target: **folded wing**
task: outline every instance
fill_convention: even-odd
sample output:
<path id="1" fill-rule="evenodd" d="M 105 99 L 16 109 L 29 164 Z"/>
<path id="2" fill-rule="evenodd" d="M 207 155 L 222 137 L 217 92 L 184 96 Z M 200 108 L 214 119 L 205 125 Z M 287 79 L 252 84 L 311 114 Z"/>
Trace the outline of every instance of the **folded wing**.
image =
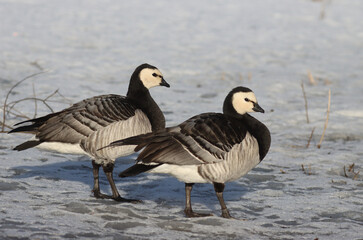
<path id="1" fill-rule="evenodd" d="M 211 163 L 223 161 L 225 157 L 235 144 L 241 143 L 246 133 L 246 129 L 235 122 L 235 120 L 229 118 L 222 114 L 216 113 L 205 113 L 192 118 L 175 127 L 165 129 L 165 130 L 138 136 L 115 142 L 111 146 L 134 144 L 138 145 L 135 151 L 145 148 L 139 155 L 137 160 L 144 163 L 166 163 L 180 165 L 189 165 Z"/>
<path id="2" fill-rule="evenodd" d="M 69 108 L 59 112 L 50 114 L 43 117 L 29 120 L 22 122 L 16 125 L 23 125 L 9 132 L 26 132 L 33 133 L 39 143 L 46 142 L 58 142 L 75 144 L 84 139 L 94 132 L 107 126 L 114 122 L 125 120 L 135 115 L 135 107 L 122 96 L 116 95 L 103 95 L 83 100 L 75 104 Z M 26 123 L 30 123 L 32 124 L 23 126 Z M 32 146 L 35 144 L 31 144 L 28 146 Z"/>

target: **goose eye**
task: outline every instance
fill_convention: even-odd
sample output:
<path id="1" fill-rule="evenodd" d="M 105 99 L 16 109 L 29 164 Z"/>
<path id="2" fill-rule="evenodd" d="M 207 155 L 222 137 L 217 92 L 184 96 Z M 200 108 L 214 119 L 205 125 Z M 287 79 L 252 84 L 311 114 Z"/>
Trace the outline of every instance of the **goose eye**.
<path id="1" fill-rule="evenodd" d="M 243 99 L 247 102 L 251 101 L 247 98 Z"/>
<path id="2" fill-rule="evenodd" d="M 152 76 L 157 77 L 157 74 L 155 73 L 153 73 Z"/>

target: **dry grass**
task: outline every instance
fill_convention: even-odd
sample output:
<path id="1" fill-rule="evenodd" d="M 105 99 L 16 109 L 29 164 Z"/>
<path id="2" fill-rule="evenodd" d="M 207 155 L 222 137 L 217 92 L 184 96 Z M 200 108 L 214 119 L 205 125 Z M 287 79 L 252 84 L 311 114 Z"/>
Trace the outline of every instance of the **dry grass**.
<path id="1" fill-rule="evenodd" d="M 348 166 L 348 173 L 352 173 L 350 174 L 352 179 L 354 180 L 358 180 L 357 179 L 359 175 L 360 171 L 356 171 L 355 168 L 355 163 L 354 163 Z M 347 173 L 346 168 L 346 166 L 343 167 L 344 172 L 344 176 L 348 178 L 350 178 Z"/>
<path id="2" fill-rule="evenodd" d="M 330 110 L 331 102 L 331 91 L 329 88 L 328 97 L 328 103 L 326 120 L 324 126 L 323 132 L 319 142 L 317 146 L 317 148 L 321 148 L 322 143 L 324 139 L 325 134 L 327 127 L 329 119 Z M 301 82 L 301 87 L 303 95 L 305 106 L 306 123 L 307 122 L 309 125 L 310 121 L 308 111 L 308 102 L 305 89 L 304 84 L 305 83 Z M 308 71 L 308 75 L 307 73 L 308 79 L 310 84 L 314 86 L 318 84 L 317 83 L 311 72 L 312 71 Z M 306 148 L 308 148 L 312 139 L 315 130 L 315 126 L 312 130 L 306 146 Z M 329 84 L 332 83 L 328 80 L 327 79 L 324 83 L 330 82 L 329 83 Z"/>
<path id="3" fill-rule="evenodd" d="M 308 105 L 305 91 L 303 82 L 301 82 L 301 85 L 304 99 L 305 105 L 306 120 L 309 125 L 310 120 L 309 122 L 308 109 Z"/>
<path id="4" fill-rule="evenodd" d="M 303 172 L 307 175 L 312 175 L 311 164 L 308 165 L 308 169 L 305 168 L 303 163 L 302 165 L 301 163 L 301 168 Z"/>
<path id="5" fill-rule="evenodd" d="M 324 138 L 325 132 L 326 131 L 329 119 L 330 108 L 331 100 L 331 91 L 329 88 L 328 96 L 328 100 L 327 115 L 326 120 L 324 126 L 323 132 L 319 142 L 317 146 L 319 149 L 321 146 L 322 142 Z"/>
<path id="6" fill-rule="evenodd" d="M 306 146 L 306 148 L 309 148 L 310 144 L 312 138 L 314 133 L 315 127 L 314 127 L 311 132 L 310 136 L 308 140 L 308 142 Z"/>
<path id="7" fill-rule="evenodd" d="M 56 90 L 52 93 L 44 98 L 40 98 L 36 96 L 36 93 L 34 84 L 32 85 L 33 93 L 33 97 L 26 97 L 21 99 L 8 102 L 10 94 L 12 93 L 15 88 L 27 80 L 41 74 L 46 73 L 46 71 L 42 71 L 28 76 L 23 79 L 19 81 L 10 88 L 5 98 L 4 103 L 1 107 L 3 110 L 3 114 L 2 121 L 0 121 L 1 129 L 0 133 L 6 133 L 8 132 L 5 128 L 12 130 L 14 128 L 6 123 L 8 116 L 19 118 L 22 120 L 26 120 L 37 117 L 38 107 L 38 102 L 42 103 L 42 104 L 48 108 L 50 112 L 54 112 L 54 111 L 49 104 L 50 102 L 65 103 L 72 103 Z M 20 110 L 16 109 L 16 105 L 25 101 L 34 101 L 34 113 L 32 117 L 29 116 L 21 112 Z M 62 101 L 56 101 L 51 99 L 57 95 L 62 98 Z"/>
<path id="8" fill-rule="evenodd" d="M 4 132 L 4 131 L 6 124 L 5 125 L 6 119 L 6 113 L 7 101 L 10 94 L 13 90 L 15 88 L 23 82 L 31 78 L 44 73 L 45 72 L 39 72 L 26 77 L 18 82 L 13 86 L 11 87 L 6 96 L 5 99 L 3 107 L 3 114 L 2 127 L 1 131 Z"/>
<path id="9" fill-rule="evenodd" d="M 308 71 L 308 77 L 310 84 L 315 86 L 316 84 L 317 86 L 317 83 L 314 78 L 311 72 L 312 71 Z"/>

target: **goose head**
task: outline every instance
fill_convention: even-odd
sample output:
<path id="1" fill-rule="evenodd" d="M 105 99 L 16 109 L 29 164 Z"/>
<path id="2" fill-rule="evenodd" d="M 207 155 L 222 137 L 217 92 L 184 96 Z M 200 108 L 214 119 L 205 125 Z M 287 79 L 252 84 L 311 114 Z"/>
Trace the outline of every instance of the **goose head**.
<path id="1" fill-rule="evenodd" d="M 264 113 L 264 111 L 260 106 L 257 101 L 255 94 L 253 93 L 251 89 L 244 87 L 236 87 L 228 94 L 225 100 L 223 108 L 224 113 L 229 114 L 236 114 L 243 115 L 246 113 L 255 112 L 259 112 Z"/>
<path id="2" fill-rule="evenodd" d="M 162 73 L 155 67 L 151 65 L 147 64 L 141 64 L 135 71 L 136 74 L 138 71 L 138 77 L 141 82 L 145 88 L 149 89 L 153 87 L 160 86 L 164 86 L 169 88 L 170 86 L 165 80 L 163 77 Z"/>

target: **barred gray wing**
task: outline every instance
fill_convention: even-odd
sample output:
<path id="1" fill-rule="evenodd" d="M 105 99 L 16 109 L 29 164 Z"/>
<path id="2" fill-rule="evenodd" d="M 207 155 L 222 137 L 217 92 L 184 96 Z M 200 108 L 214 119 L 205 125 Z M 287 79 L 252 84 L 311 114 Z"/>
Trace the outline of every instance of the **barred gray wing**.
<path id="1" fill-rule="evenodd" d="M 235 144 L 241 143 L 245 136 L 247 131 L 243 124 L 239 124 L 235 119 L 231 119 L 222 114 L 216 113 L 204 113 L 196 116 L 184 122 L 177 127 L 169 128 L 164 133 L 151 134 L 148 139 L 148 143 L 144 150 L 139 155 L 137 159 L 145 163 L 155 162 L 158 163 L 167 163 L 181 165 L 188 165 L 219 162 L 223 161 L 228 153 Z"/>
<path id="2" fill-rule="evenodd" d="M 70 107 L 52 116 L 39 126 L 36 131 L 36 137 L 41 141 L 52 141 L 70 143 L 77 143 L 94 132 L 103 128 L 115 122 L 125 120 L 135 115 L 135 108 L 124 96 L 114 95 L 103 95 L 90 98 L 77 103 Z M 37 124 L 35 120 L 33 124 Z"/>

